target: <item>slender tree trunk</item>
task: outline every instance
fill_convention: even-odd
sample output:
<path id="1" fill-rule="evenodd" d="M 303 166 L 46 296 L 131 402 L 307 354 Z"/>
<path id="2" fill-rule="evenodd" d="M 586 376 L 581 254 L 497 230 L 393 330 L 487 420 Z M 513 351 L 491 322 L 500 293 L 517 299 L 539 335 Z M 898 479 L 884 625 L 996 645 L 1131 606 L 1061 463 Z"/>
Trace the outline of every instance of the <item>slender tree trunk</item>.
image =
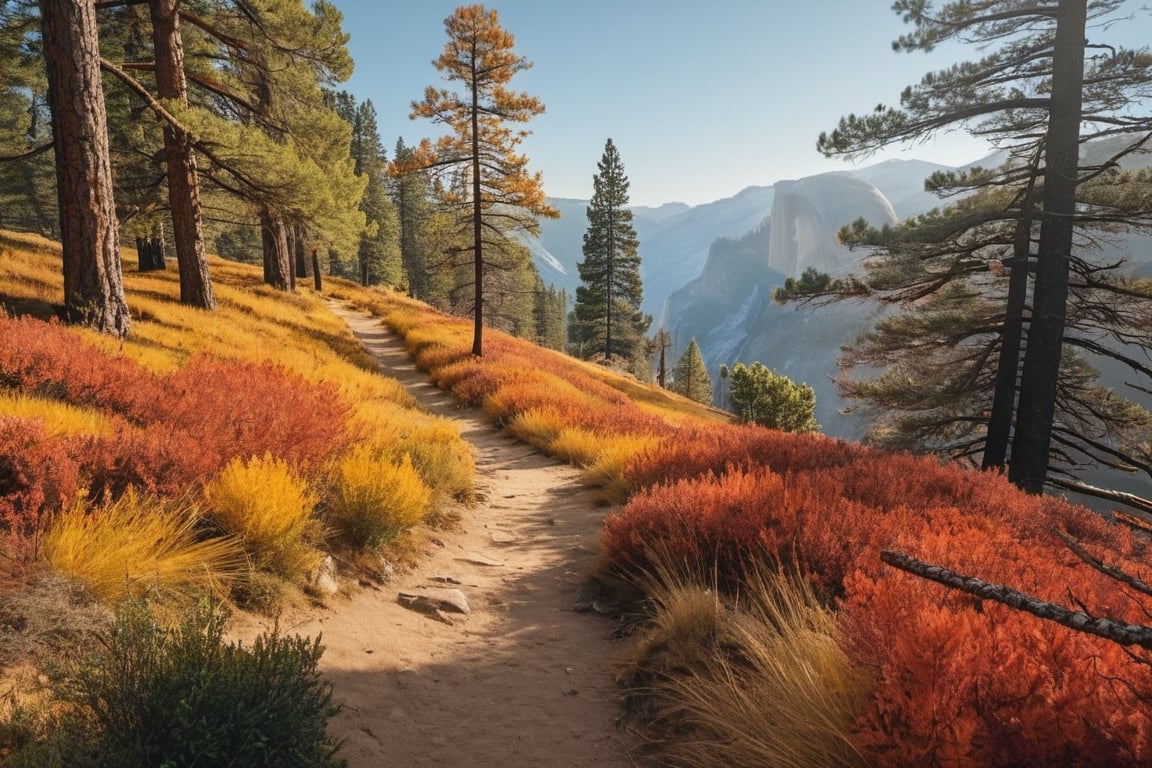
<path id="1" fill-rule="evenodd" d="M 479 100 L 477 88 L 477 74 L 473 71 L 471 96 L 472 100 L 471 116 L 473 223 L 474 253 L 474 278 L 475 282 L 474 295 L 474 336 L 472 354 L 476 356 L 483 356 L 483 323 L 484 301 L 483 283 L 484 265 L 482 243 L 483 230 L 482 226 L 481 169 L 479 149 Z"/>
<path id="2" fill-rule="evenodd" d="M 199 183 L 195 154 L 188 134 L 165 123 L 163 129 L 168 186 L 174 240 L 180 280 L 180 303 L 211 310 L 217 307 L 210 277 L 203 234 Z M 153 30 L 157 92 L 160 98 L 186 102 L 187 96 L 182 39 L 179 27 L 179 0 L 150 0 L 149 5 Z"/>
<path id="3" fill-rule="evenodd" d="M 265 207 L 260 211 L 265 282 L 279 290 L 291 291 L 291 273 L 286 228 L 282 219 Z"/>
<path id="4" fill-rule="evenodd" d="M 295 231 L 294 246 L 295 274 L 296 278 L 301 279 L 306 278 L 310 276 L 309 271 L 310 264 L 306 244 L 306 232 L 305 227 L 301 224 L 297 224 L 294 229 Z"/>
<path id="5" fill-rule="evenodd" d="M 1087 0 L 1060 0 L 1054 52 L 1051 106 L 1045 149 L 1045 169 L 1040 239 L 1032 312 L 1022 373 L 1018 416 L 1009 479 L 1028 493 L 1041 493 L 1047 476 L 1056 396 L 1067 309 L 1069 261 L 1072 246 L 1078 172 Z"/>
<path id="6" fill-rule="evenodd" d="M 123 338 L 130 329 L 130 317 L 124 296 L 117 221 L 115 211 L 94 2 L 90 0 L 39 0 L 54 140 L 63 259 L 64 305 L 68 318 Z"/>
<path id="7" fill-rule="evenodd" d="M 312 269 L 314 281 L 314 288 L 317 293 L 322 292 L 322 276 L 318 254 L 318 250 L 314 247 L 311 252 Z"/>
<path id="8" fill-rule="evenodd" d="M 605 351 L 606 361 L 610 364 L 612 357 L 612 325 L 614 304 L 613 300 L 614 272 L 614 229 L 613 206 L 611 202 L 607 207 L 606 257 L 605 261 L 606 271 L 606 328 Z M 614 190 L 609 193 L 614 196 Z"/>
<path id="9" fill-rule="evenodd" d="M 296 240 L 297 232 L 295 226 L 287 223 L 283 223 L 286 250 L 284 257 L 286 261 L 286 271 L 288 282 L 290 292 L 294 292 L 296 287 L 296 274 L 294 266 L 294 256 L 296 249 Z"/>
<path id="10" fill-rule="evenodd" d="M 1003 470 L 1006 465 L 1017 392 L 1017 379 L 1019 370 L 1030 261 L 1033 214 L 1033 192 L 1036 175 L 1034 166 L 1021 206 L 1021 214 L 1015 235 L 1014 253 L 1009 265 L 1009 283 L 1004 325 L 1001 336 L 1001 346 L 994 386 L 993 398 L 981 468 Z"/>

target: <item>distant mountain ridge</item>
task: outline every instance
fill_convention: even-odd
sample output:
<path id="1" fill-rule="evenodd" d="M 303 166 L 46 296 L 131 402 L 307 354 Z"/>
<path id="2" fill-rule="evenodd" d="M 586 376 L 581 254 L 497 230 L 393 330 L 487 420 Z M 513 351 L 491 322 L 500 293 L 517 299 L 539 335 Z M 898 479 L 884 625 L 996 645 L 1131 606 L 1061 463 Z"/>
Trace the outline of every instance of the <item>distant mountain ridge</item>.
<path id="1" fill-rule="evenodd" d="M 864 432 L 861 418 L 847 413 L 835 382 L 841 346 L 852 341 L 879 309 L 867 304 L 847 302 L 821 308 L 774 305 L 770 294 L 786 277 L 799 275 L 808 266 L 840 275 L 852 269 L 860 257 L 835 241 L 839 228 L 862 216 L 875 225 L 903 220 L 948 203 L 924 190 L 924 180 L 937 171 L 999 166 L 1005 156 L 999 152 L 959 168 L 917 160 L 890 160 L 860 169 L 830 172 L 762 187 L 749 187 L 731 197 L 695 207 L 676 202 L 654 208 L 634 207 L 634 223 L 639 238 L 645 294 L 644 309 L 655 317 L 653 328 L 662 327 L 673 334 L 673 355 L 678 354 L 695 337 L 718 386 L 718 364 L 760 361 L 793 379 L 811 384 L 817 393 L 817 418 L 827 433 L 856 439 Z M 574 290 L 580 283 L 576 264 L 582 259 L 581 246 L 586 223 L 586 200 L 551 200 L 562 212 L 561 220 L 541 222 L 540 248 L 550 257 L 536 259 L 545 280 Z M 1118 257 L 1132 257 L 1131 272 L 1152 277 L 1152 236 L 1120 232 L 1112 240 Z M 1114 155 L 1123 139 L 1086 146 L 1085 159 L 1097 163 Z M 1127 160 L 1130 167 L 1152 166 L 1152 154 Z"/>

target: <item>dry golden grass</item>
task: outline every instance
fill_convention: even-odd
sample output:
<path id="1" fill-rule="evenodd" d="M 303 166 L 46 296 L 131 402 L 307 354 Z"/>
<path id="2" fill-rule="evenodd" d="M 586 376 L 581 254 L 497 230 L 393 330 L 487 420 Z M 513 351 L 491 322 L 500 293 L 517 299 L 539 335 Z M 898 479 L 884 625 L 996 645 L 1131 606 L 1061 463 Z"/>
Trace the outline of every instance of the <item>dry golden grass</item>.
<path id="1" fill-rule="evenodd" d="M 323 527 L 313 515 L 317 499 L 304 480 L 295 474 L 283 460 L 266 455 L 245 461 L 237 459 L 229 463 L 219 475 L 205 486 L 203 493 L 207 517 L 240 542 L 256 568 L 296 581 L 307 578 L 318 566 L 322 556 L 316 546 L 323 537 Z"/>
<path id="2" fill-rule="evenodd" d="M 659 726 L 661 741 L 671 730 L 679 735 L 661 745 L 673 764 L 692 768 L 753 765 L 792 768 L 864 765 L 864 760 L 849 736 L 863 703 L 868 681 L 860 671 L 852 668 L 843 649 L 840 627 L 833 612 L 819 603 L 805 578 L 759 565 L 750 566 L 737 597 L 723 603 L 700 568 L 663 555 L 654 558 L 655 566 L 641 584 L 655 607 L 650 627 L 642 634 L 622 677 L 626 684 L 639 687 L 651 721 Z"/>
<path id="3" fill-rule="evenodd" d="M 42 398 L 24 393 L 0 390 L 0 415 L 41 421 L 48 433 L 55 436 L 74 435 L 95 435 L 110 434 L 111 425 L 105 416 L 90 409 L 77 407 L 58 400 Z"/>
<path id="4" fill-rule="evenodd" d="M 114 503 L 100 507 L 79 503 L 61 513 L 52 521 L 41 544 L 42 557 L 53 570 L 82 582 L 101 600 L 112 603 L 128 598 L 150 597 L 176 602 L 204 593 L 224 593 L 228 583 L 243 568 L 243 555 L 238 543 L 230 538 L 201 539 L 196 527 L 199 519 L 195 510 L 189 506 L 150 498 L 131 491 Z"/>

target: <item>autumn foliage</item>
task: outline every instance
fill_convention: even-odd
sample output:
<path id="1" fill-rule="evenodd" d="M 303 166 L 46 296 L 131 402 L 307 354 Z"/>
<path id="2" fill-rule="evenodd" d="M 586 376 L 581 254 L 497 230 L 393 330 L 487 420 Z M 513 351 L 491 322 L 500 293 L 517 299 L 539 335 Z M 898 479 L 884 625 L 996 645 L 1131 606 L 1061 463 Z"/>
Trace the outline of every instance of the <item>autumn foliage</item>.
<path id="1" fill-rule="evenodd" d="M 1152 669 L 1115 644 L 1065 629 L 995 604 L 985 603 L 887 567 L 879 560 L 880 549 L 895 549 L 1051 601 L 1138 623 L 1149 623 L 1144 603 L 1078 558 L 1060 537 L 1069 535 L 1097 557 L 1137 575 L 1146 573 L 1147 542 L 1095 513 L 1053 498 L 1022 495 L 1002 477 L 941 464 L 936 459 L 882 452 L 815 434 L 798 435 L 710 421 L 702 410 L 688 413 L 673 397 L 654 403 L 620 396 L 627 384 L 599 379 L 591 368 L 494 333 L 484 359 L 468 356 L 465 334 L 452 321 L 397 298 L 372 307 L 402 334 L 420 365 L 465 402 L 481 405 L 523 439 L 582 464 L 589 460 L 579 447 L 593 443 L 602 458 L 613 443 L 630 446 L 612 473 L 588 475 L 612 487 L 625 506 L 607 516 L 602 542 L 605 559 L 618 574 L 651 578 L 654 552 L 680 561 L 712 563 L 717 584 L 737 595 L 750 562 L 767 560 L 803 572 L 822 602 L 836 608 L 845 651 L 871 683 L 850 735 L 867 762 L 886 766 L 1135 765 L 1152 761 Z"/>
<path id="2" fill-rule="evenodd" d="M 253 574 L 258 568 L 299 583 L 309 576 L 334 530 L 323 517 L 333 464 L 355 445 L 371 444 L 376 451 L 358 466 L 365 482 L 394 477 L 402 466 L 406 483 L 421 493 L 408 510 L 387 509 L 392 533 L 414 524 L 446 499 L 472 496 L 472 453 L 451 424 L 420 411 L 402 386 L 379 375 L 345 325 L 313 296 L 261 295 L 248 266 L 218 265 L 219 312 L 207 314 L 178 304 L 176 273 L 128 273 L 129 298 L 134 314 L 133 335 L 122 343 L 29 315 L 13 317 L 0 309 L 0 583 L 15 583 L 40 562 L 65 571 L 112 599 L 106 584 L 122 585 L 125 570 L 116 563 L 144 563 L 154 556 L 128 546 L 138 538 L 162 547 L 155 562 L 184 563 L 212 549 L 198 546 L 204 541 L 239 549 Z M 0 292 L 25 299 L 24 308 L 39 306 L 33 277 L 57 270 L 48 244 L 43 251 L 11 254 L 21 279 L 0 273 Z M 149 529 L 170 508 L 179 509 L 178 527 Z M 203 573 L 223 585 L 231 578 L 205 560 Z"/>

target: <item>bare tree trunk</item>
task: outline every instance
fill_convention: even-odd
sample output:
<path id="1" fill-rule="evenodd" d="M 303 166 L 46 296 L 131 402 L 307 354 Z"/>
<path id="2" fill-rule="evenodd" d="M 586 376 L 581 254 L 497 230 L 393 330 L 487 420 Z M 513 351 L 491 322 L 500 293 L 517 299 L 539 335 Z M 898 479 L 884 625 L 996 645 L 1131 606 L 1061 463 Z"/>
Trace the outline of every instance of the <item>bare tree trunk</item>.
<path id="1" fill-rule="evenodd" d="M 1041 493 L 1047 477 L 1056 396 L 1066 319 L 1070 254 L 1072 246 L 1079 162 L 1079 134 L 1081 122 L 1087 0 L 1060 0 L 1058 22 L 1054 45 L 1052 93 L 1047 136 L 1045 140 L 1045 165 L 1042 218 L 1032 313 L 1022 371 L 1020 397 L 1009 476 L 1012 482 L 1029 493 Z"/>
<path id="2" fill-rule="evenodd" d="M 473 255 L 474 277 L 474 333 L 472 355 L 482 356 L 483 351 L 484 298 L 483 281 L 484 271 L 483 240 L 481 167 L 479 141 L 479 98 L 477 88 L 477 77 L 474 71 L 472 76 L 471 107 L 472 181 L 473 232 L 474 250 Z"/>
<path id="3" fill-rule="evenodd" d="M 123 338 L 130 329 L 130 317 L 124 296 L 117 221 L 115 211 L 94 2 L 90 0 L 39 0 L 53 130 L 63 257 L 64 305 L 69 318 Z"/>
<path id="4" fill-rule="evenodd" d="M 217 307 L 209 273 L 202 229 L 200 195 L 195 155 L 189 135 L 165 122 L 163 127 L 169 198 L 180 281 L 180 302 L 212 311 Z M 187 96 L 182 39 L 179 27 L 179 0 L 150 0 L 149 5 L 153 30 L 157 90 L 159 98 L 186 101 Z"/>
<path id="5" fill-rule="evenodd" d="M 924 562 L 899 552 L 883 551 L 881 555 L 882 561 L 892 566 L 924 578 L 984 599 L 989 599 L 1078 631 L 1097 636 L 1125 646 L 1132 645 L 1152 650 L 1152 627 L 1105 618 L 1094 617 L 1080 611 L 1073 611 L 1052 603 L 1035 598 L 1005 586 L 993 584 Z"/>
<path id="6" fill-rule="evenodd" d="M 317 293 L 322 292 L 322 276 L 317 248 L 313 248 L 311 252 L 312 267 L 314 282 L 314 288 Z"/>
<path id="7" fill-rule="evenodd" d="M 1006 465 L 1008 448 L 1011 437 L 1011 427 L 1016 404 L 1017 387 L 1030 266 L 1033 213 L 1033 192 L 1037 168 L 1033 165 L 1026 192 L 1021 203 L 1021 214 L 1015 234 L 1014 252 L 1009 264 L 1009 285 L 1005 313 L 1005 320 L 1001 335 L 1001 346 L 994 386 L 993 398 L 982 461 L 982 468 L 1003 470 Z"/>
<path id="8" fill-rule="evenodd" d="M 309 271 L 309 263 L 306 245 L 306 228 L 301 224 L 296 224 L 294 228 L 294 252 L 295 278 L 306 278 L 310 276 Z"/>
<path id="9" fill-rule="evenodd" d="M 291 273 L 286 228 L 282 219 L 265 207 L 260 211 L 265 282 L 278 290 L 291 291 Z"/>

